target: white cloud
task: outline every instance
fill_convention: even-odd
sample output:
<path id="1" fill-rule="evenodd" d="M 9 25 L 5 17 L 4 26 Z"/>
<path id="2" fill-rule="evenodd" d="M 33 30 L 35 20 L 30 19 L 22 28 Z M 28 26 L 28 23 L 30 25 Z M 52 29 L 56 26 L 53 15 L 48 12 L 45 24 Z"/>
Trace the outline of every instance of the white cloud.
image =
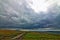
<path id="1" fill-rule="evenodd" d="M 53 4 L 56 3 L 59 5 L 60 1 L 59 3 L 60 0 L 56 1 L 58 0 L 47 0 L 49 1 L 43 0 L 26 0 L 26 2 L 27 2 L 29 7 L 33 9 L 36 13 L 43 12 L 41 11 L 46 12 L 47 12 L 49 7 Z"/>

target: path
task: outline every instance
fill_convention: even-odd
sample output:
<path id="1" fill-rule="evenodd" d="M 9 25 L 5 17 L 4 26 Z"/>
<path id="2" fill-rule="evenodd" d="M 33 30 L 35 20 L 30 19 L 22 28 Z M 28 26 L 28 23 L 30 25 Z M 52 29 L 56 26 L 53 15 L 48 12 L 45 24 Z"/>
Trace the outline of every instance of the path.
<path id="1" fill-rule="evenodd" d="M 22 37 L 25 33 L 26 32 L 22 33 L 21 34 L 16 36 L 17 37 L 15 37 L 11 39 L 15 40 L 13 39 L 22 40 Z"/>

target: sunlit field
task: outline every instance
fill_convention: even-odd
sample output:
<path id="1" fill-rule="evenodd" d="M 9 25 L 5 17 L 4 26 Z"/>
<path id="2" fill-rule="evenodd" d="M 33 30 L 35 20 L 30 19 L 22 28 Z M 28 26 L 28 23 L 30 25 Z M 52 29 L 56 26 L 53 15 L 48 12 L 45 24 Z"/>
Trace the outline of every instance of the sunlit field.
<path id="1" fill-rule="evenodd" d="M 45 32 L 32 32 L 24 31 L 12 30 L 0 30 L 0 40 L 60 40 L 60 34 L 56 34 Z M 23 35 L 23 33 L 24 33 L 24 34 Z M 22 35 L 21 36 L 21 34 L 22 34 Z"/>

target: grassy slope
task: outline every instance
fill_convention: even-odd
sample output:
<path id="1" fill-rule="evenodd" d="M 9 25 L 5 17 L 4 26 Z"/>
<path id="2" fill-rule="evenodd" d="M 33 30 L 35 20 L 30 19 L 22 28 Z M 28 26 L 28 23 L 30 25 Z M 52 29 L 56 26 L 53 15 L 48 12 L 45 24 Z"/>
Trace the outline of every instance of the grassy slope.
<path id="1" fill-rule="evenodd" d="M 33 32 L 28 32 L 25 36 L 24 34 L 23 40 L 60 40 L 60 34 L 58 35 L 59 34 L 55 34 L 45 33 Z"/>

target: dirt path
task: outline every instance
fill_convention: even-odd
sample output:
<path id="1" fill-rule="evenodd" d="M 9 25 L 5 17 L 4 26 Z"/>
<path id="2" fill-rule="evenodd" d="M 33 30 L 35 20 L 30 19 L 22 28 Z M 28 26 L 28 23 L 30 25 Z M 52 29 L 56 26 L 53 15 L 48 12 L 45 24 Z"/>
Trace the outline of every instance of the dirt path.
<path id="1" fill-rule="evenodd" d="M 21 35 L 17 35 L 17 36 L 12 38 L 12 40 L 22 40 L 23 35 L 27 34 L 24 32 L 24 33 L 19 34 Z"/>

